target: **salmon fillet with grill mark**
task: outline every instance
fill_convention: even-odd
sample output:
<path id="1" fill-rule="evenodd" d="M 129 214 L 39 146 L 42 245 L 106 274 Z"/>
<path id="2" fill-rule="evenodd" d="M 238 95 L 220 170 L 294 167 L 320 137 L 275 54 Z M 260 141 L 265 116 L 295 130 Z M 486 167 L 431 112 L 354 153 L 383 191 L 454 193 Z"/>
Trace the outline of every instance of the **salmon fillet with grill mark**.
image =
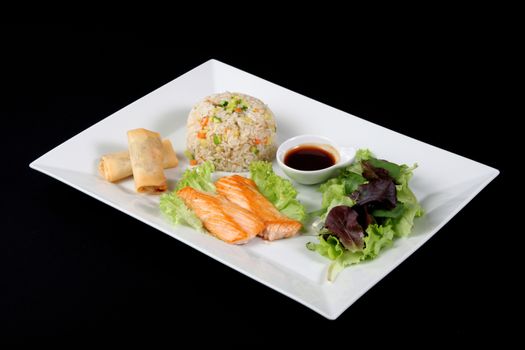
<path id="1" fill-rule="evenodd" d="M 218 193 L 239 206 L 250 211 L 264 221 L 265 227 L 264 231 L 260 234 L 263 238 L 271 241 L 296 235 L 302 226 L 300 222 L 289 218 L 280 213 L 258 190 L 254 181 L 238 175 L 234 175 L 220 178 L 215 184 Z"/>
<path id="2" fill-rule="evenodd" d="M 220 195 L 216 195 L 202 192 L 189 187 L 185 187 L 177 192 L 187 206 L 193 210 L 199 219 L 203 221 L 204 227 L 212 234 L 220 239 L 229 243 L 242 244 L 253 238 L 259 234 L 264 230 L 265 226 L 264 222 L 253 213 L 239 206 Z"/>

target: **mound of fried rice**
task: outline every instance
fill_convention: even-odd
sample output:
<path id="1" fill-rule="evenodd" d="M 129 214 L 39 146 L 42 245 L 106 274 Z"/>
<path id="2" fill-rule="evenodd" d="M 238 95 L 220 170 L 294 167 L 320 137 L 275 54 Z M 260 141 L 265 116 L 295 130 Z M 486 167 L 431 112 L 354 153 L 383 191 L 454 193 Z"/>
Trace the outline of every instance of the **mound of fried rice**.
<path id="1" fill-rule="evenodd" d="M 190 164 L 195 165 L 208 160 L 213 162 L 216 170 L 223 171 L 238 172 L 247 171 L 251 162 L 257 160 L 273 160 L 276 149 L 275 143 L 276 125 L 273 113 L 261 100 L 241 93 L 224 92 L 206 97 L 192 108 L 187 121 L 187 154 L 190 159 Z"/>

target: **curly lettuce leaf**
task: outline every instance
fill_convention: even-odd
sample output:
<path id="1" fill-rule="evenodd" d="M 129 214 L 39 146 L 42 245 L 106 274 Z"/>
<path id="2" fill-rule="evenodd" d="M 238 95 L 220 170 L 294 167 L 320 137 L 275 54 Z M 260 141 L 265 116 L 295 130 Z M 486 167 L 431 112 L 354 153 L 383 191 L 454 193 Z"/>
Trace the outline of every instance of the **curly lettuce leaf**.
<path id="1" fill-rule="evenodd" d="M 354 162 L 356 163 L 360 163 L 361 161 L 365 161 L 375 157 L 373 153 L 368 149 L 359 149 L 356 153 Z"/>
<path id="2" fill-rule="evenodd" d="M 330 205 L 334 200 L 338 200 L 346 195 L 345 186 L 344 182 L 339 177 L 330 179 L 319 187 L 319 191 L 322 193 L 322 208 L 327 209 Z"/>
<path id="3" fill-rule="evenodd" d="M 413 171 L 417 168 L 417 164 L 414 164 L 411 168 L 406 165 L 402 165 L 399 177 L 397 181 L 399 185 L 396 185 L 397 195 L 398 202 L 402 203 L 405 208 L 402 214 L 397 217 L 388 219 L 386 223 L 392 225 L 395 232 L 396 236 L 401 237 L 407 236 L 411 233 L 414 223 L 414 219 L 423 215 L 424 211 L 414 194 L 409 187 L 408 183 L 413 175 Z"/>
<path id="4" fill-rule="evenodd" d="M 191 187 L 197 190 L 205 192 L 210 192 L 215 193 L 216 189 L 211 177 L 213 172 L 214 172 L 215 168 L 212 162 L 208 161 L 193 168 L 189 168 L 184 172 L 182 177 L 179 181 L 175 189 L 177 191 L 185 187 Z"/>
<path id="5" fill-rule="evenodd" d="M 335 260 L 341 256 L 344 253 L 345 249 L 344 247 L 336 236 L 329 234 L 320 234 L 319 237 L 319 243 L 309 242 L 306 245 L 309 250 L 316 251 L 321 255 L 331 260 Z"/>
<path id="6" fill-rule="evenodd" d="M 297 190 L 295 189 L 290 181 L 279 176 L 274 173 L 271 162 L 263 161 L 256 161 L 251 163 L 250 168 L 251 179 L 256 183 L 259 191 L 284 215 L 288 217 L 299 221 L 304 222 L 307 217 L 305 207 L 296 199 L 297 195 Z"/>
<path id="7" fill-rule="evenodd" d="M 198 230 L 203 230 L 203 225 L 202 221 L 198 218 L 192 210 L 186 206 L 184 202 L 176 193 L 176 191 L 170 192 L 172 193 L 163 194 L 160 199 L 160 210 L 172 223 L 177 224 L 186 225 L 194 228 Z"/>
<path id="8" fill-rule="evenodd" d="M 394 237 L 394 232 L 391 226 L 381 226 L 374 224 L 368 226 L 367 231 L 367 236 L 364 238 L 365 246 L 362 250 L 353 251 L 347 250 L 336 236 L 326 233 L 319 235 L 319 243 L 308 242 L 306 246 L 309 250 L 314 251 L 332 261 L 328 269 L 328 275 L 327 277 L 329 281 L 334 281 L 338 275 L 344 268 L 358 263 L 364 260 L 373 259 L 379 254 L 381 250 L 392 245 Z"/>
<path id="9" fill-rule="evenodd" d="M 414 164 L 411 168 L 406 165 L 402 165 L 399 176 L 396 180 L 397 186 L 396 185 L 397 192 L 397 196 L 399 201 L 405 203 L 412 203 L 417 202 L 416 197 L 410 189 L 408 185 L 409 180 L 413 177 L 413 171 L 417 168 L 417 164 Z"/>
<path id="10" fill-rule="evenodd" d="M 359 263 L 363 258 L 362 253 L 358 251 L 356 252 L 352 252 L 347 250 L 329 266 L 327 273 L 327 279 L 332 282 L 333 282 L 341 271 L 345 268 L 352 265 Z"/>
<path id="11" fill-rule="evenodd" d="M 363 256 L 361 251 L 352 252 L 345 249 L 337 237 L 329 234 L 319 235 L 319 243 L 308 242 L 306 246 L 309 250 L 314 251 L 327 258 L 333 261 L 328 269 L 328 281 L 334 281 L 339 273 L 346 267 L 350 265 L 355 264 L 361 261 Z"/>
<path id="12" fill-rule="evenodd" d="M 322 194 L 322 209 L 315 213 L 316 214 L 323 217 L 326 217 L 327 213 L 334 207 L 338 205 L 344 205 L 353 206 L 355 203 L 348 195 L 355 191 L 360 185 L 366 182 L 366 179 L 359 174 L 344 169 L 337 178 L 333 178 L 322 184 L 319 189 Z"/>
<path id="13" fill-rule="evenodd" d="M 300 202 L 296 200 L 297 201 L 291 201 L 288 205 L 281 209 L 278 209 L 281 213 L 289 218 L 291 218 L 301 222 L 303 222 L 307 219 L 307 215 L 304 207 Z"/>
<path id="14" fill-rule="evenodd" d="M 177 185 L 175 190 L 171 193 L 163 194 L 160 199 L 160 210 L 172 223 L 189 226 L 199 230 L 203 230 L 203 223 L 195 214 L 191 209 L 187 207 L 182 199 L 177 195 L 177 191 L 188 186 L 204 192 L 215 192 L 215 186 L 211 178 L 214 168 L 213 162 L 204 162 L 198 166 L 186 170 Z"/>
<path id="15" fill-rule="evenodd" d="M 392 244 L 395 234 L 393 228 L 389 225 L 381 225 L 373 224 L 368 226 L 366 230 L 367 235 L 364 239 L 365 243 L 365 248 L 363 249 L 363 253 L 364 259 L 372 259 L 376 257 L 382 249 L 388 247 Z"/>
<path id="16" fill-rule="evenodd" d="M 366 161 L 374 157 L 373 153 L 370 150 L 366 149 L 360 149 L 356 152 L 355 157 L 353 163 L 348 166 L 344 171 L 347 171 L 355 173 L 361 175 L 363 171 L 362 165 L 361 163 L 362 161 Z"/>
<path id="17" fill-rule="evenodd" d="M 406 236 L 410 234 L 414 225 L 414 219 L 423 215 L 425 213 L 419 203 L 415 202 L 416 203 L 404 203 L 405 208 L 402 214 L 395 218 L 390 218 L 384 223 L 387 225 L 391 225 L 397 237 L 402 237 Z"/>
<path id="18" fill-rule="evenodd" d="M 326 209 L 335 199 L 339 201 L 341 197 L 347 196 L 356 190 L 361 185 L 368 181 L 362 176 L 363 170 L 361 163 L 361 160 L 368 159 L 371 155 L 370 151 L 366 150 L 358 150 L 356 154 L 356 161 L 346 168 L 341 170 L 338 176 L 327 181 L 320 186 L 319 191 L 323 193 L 322 207 Z"/>

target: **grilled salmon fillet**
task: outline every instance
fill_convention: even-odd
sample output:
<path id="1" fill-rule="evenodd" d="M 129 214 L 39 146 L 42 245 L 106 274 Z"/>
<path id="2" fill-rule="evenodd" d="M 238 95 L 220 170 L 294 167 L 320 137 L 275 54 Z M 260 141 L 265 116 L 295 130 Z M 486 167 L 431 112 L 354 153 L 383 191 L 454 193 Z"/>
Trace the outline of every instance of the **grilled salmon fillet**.
<path id="1" fill-rule="evenodd" d="M 265 228 L 259 235 L 270 241 L 293 236 L 297 234 L 302 225 L 300 222 L 289 218 L 280 213 L 258 190 L 254 181 L 238 175 L 234 175 L 220 178 L 215 184 L 218 193 L 237 205 L 253 213 L 264 222 Z"/>
<path id="2" fill-rule="evenodd" d="M 242 244 L 262 233 L 265 228 L 264 222 L 253 213 L 243 208 L 221 196 L 202 192 L 189 187 L 185 187 L 177 192 L 187 206 L 193 210 L 199 219 L 201 219 L 206 229 L 216 237 L 229 243 Z"/>

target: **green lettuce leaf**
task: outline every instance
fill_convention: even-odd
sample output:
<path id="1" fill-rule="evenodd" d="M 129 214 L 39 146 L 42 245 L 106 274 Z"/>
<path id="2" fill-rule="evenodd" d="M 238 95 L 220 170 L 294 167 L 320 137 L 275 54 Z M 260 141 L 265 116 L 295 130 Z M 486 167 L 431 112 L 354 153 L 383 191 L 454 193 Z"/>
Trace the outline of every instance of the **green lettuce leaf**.
<path id="1" fill-rule="evenodd" d="M 368 225 L 367 231 L 367 235 L 364 239 L 365 245 L 364 249 L 359 251 L 350 251 L 344 248 L 344 247 L 336 236 L 325 233 L 319 235 L 319 243 L 308 242 L 306 246 L 309 250 L 314 251 L 333 261 L 328 269 L 328 281 L 334 281 L 338 274 L 346 267 L 358 263 L 363 260 L 372 259 L 376 257 L 382 249 L 392 245 L 394 237 L 394 232 L 391 226 L 380 226 L 376 224 Z"/>
<path id="2" fill-rule="evenodd" d="M 376 218 L 397 218 L 404 214 L 406 207 L 403 203 L 399 202 L 398 202 L 395 208 L 390 210 L 384 209 L 376 209 L 371 212 L 372 216 Z"/>
<path id="3" fill-rule="evenodd" d="M 173 192 L 162 195 L 160 199 L 160 210 L 172 223 L 189 226 L 199 230 L 203 230 L 203 223 L 195 214 L 191 209 L 187 207 L 182 199 L 177 195 L 177 191 L 188 186 L 204 192 L 215 192 L 215 186 L 211 178 L 214 168 L 213 162 L 204 162 L 198 166 L 186 170 Z"/>
<path id="4" fill-rule="evenodd" d="M 327 279 L 332 282 L 333 282 L 341 271 L 348 266 L 356 264 L 360 262 L 363 258 L 362 253 L 360 252 L 352 252 L 347 250 L 329 266 L 327 273 Z"/>
<path id="5" fill-rule="evenodd" d="M 401 237 L 407 236 L 411 233 L 414 223 L 414 219 L 423 215 L 424 211 L 414 194 L 409 187 L 408 182 L 413 177 L 413 172 L 417 167 L 417 163 L 411 167 L 402 164 L 399 177 L 397 181 L 399 185 L 396 185 L 397 197 L 398 202 L 402 203 L 405 208 L 402 214 L 397 217 L 388 219 L 385 224 L 390 225 L 393 227 L 396 236 Z"/>
<path id="6" fill-rule="evenodd" d="M 360 184 L 362 184 L 367 181 L 361 175 L 348 170 L 343 170 L 337 178 L 333 178 L 322 184 L 319 189 L 322 194 L 322 209 L 314 213 L 324 218 L 330 210 L 332 208 L 339 205 L 353 206 L 355 202 L 347 196 L 357 189 Z"/>
<path id="7" fill-rule="evenodd" d="M 419 204 L 415 203 L 416 204 L 405 204 L 406 209 L 401 217 L 388 219 L 385 224 L 392 226 L 394 230 L 397 237 L 402 237 L 406 236 L 410 234 L 414 225 L 414 219 L 423 215 L 423 210 Z"/>
<path id="8" fill-rule="evenodd" d="M 411 168 L 406 165 L 402 165 L 399 176 L 396 180 L 397 185 L 396 187 L 397 193 L 397 197 L 400 202 L 407 203 L 412 203 L 417 202 L 416 197 L 410 189 L 408 185 L 409 180 L 413 177 L 413 171 L 417 168 L 417 164 L 414 164 Z"/>
<path id="9" fill-rule="evenodd" d="M 351 194 L 359 188 L 359 185 L 361 185 L 367 182 L 367 181 L 364 177 L 357 173 L 351 171 L 345 170 L 343 170 L 340 176 L 345 186 L 345 191 L 347 195 Z"/>
<path id="10" fill-rule="evenodd" d="M 364 160 L 368 160 L 372 158 L 375 158 L 374 154 L 368 149 L 359 149 L 356 153 L 354 163 L 359 163 Z"/>
<path id="11" fill-rule="evenodd" d="M 356 204 L 347 197 L 359 187 L 359 185 L 366 183 L 368 181 L 361 175 L 363 171 L 361 163 L 361 160 L 367 160 L 374 155 L 369 150 L 365 149 L 361 149 L 356 152 L 355 160 L 353 164 L 340 171 L 338 177 L 330 179 L 320 186 L 319 190 L 322 194 L 322 209 L 315 213 L 321 216 L 326 216 L 326 213 L 333 207 L 339 205 L 351 205 Z"/>
<path id="12" fill-rule="evenodd" d="M 209 161 L 207 161 L 193 168 L 189 168 L 184 172 L 182 177 L 179 181 L 176 187 L 175 192 L 185 187 L 191 187 L 197 190 L 205 192 L 210 192 L 215 193 L 216 189 L 211 177 L 215 169 L 213 163 Z"/>
<path id="13" fill-rule="evenodd" d="M 328 234 L 320 234 L 319 237 L 319 243 L 308 242 L 306 246 L 310 250 L 318 252 L 319 254 L 332 260 L 336 260 L 338 258 L 344 253 L 345 249 L 336 236 Z"/>
<path id="14" fill-rule="evenodd" d="M 299 201 L 295 200 L 296 201 L 290 201 L 287 206 L 279 210 L 281 213 L 289 218 L 291 218 L 301 222 L 303 222 L 307 219 L 307 215 L 304 207 Z"/>
<path id="15" fill-rule="evenodd" d="M 355 173 L 361 175 L 363 171 L 361 163 L 362 161 L 366 161 L 374 157 L 373 153 L 370 150 L 366 149 L 360 149 L 356 152 L 355 157 L 353 163 L 346 167 L 345 171 L 347 171 Z"/>
<path id="16" fill-rule="evenodd" d="M 392 244 L 395 234 L 393 228 L 389 225 L 381 225 L 373 224 L 368 226 L 366 230 L 367 235 L 364 239 L 365 243 L 365 248 L 363 249 L 363 253 L 364 259 L 372 259 L 376 257 L 383 248 L 388 247 Z"/>
<path id="17" fill-rule="evenodd" d="M 201 221 L 190 208 L 187 207 L 184 202 L 176 193 L 174 190 L 173 192 L 162 195 L 160 199 L 160 209 L 163 214 L 174 224 L 188 225 L 189 226 L 199 230 L 203 230 L 203 225 Z"/>
<path id="18" fill-rule="evenodd" d="M 333 178 L 322 184 L 319 188 L 319 190 L 322 194 L 322 208 L 325 209 L 329 207 L 332 202 L 336 201 L 345 196 L 346 196 L 345 185 L 342 179 L 338 177 L 339 178 Z"/>
<path id="19" fill-rule="evenodd" d="M 297 190 L 295 189 L 290 181 L 279 176 L 274 173 L 271 162 L 262 161 L 256 161 L 251 163 L 250 168 L 251 177 L 256 184 L 259 190 L 283 215 L 299 221 L 304 222 L 307 216 L 304 206 L 296 199 L 297 195 Z"/>
<path id="20" fill-rule="evenodd" d="M 363 258 L 363 254 L 359 251 L 355 252 L 351 252 L 345 249 L 336 236 L 328 234 L 321 234 L 319 237 L 319 243 L 308 242 L 306 246 L 309 250 L 314 251 L 327 258 L 333 261 L 328 269 L 328 281 L 334 281 L 339 273 L 347 266 L 360 262 Z"/>

